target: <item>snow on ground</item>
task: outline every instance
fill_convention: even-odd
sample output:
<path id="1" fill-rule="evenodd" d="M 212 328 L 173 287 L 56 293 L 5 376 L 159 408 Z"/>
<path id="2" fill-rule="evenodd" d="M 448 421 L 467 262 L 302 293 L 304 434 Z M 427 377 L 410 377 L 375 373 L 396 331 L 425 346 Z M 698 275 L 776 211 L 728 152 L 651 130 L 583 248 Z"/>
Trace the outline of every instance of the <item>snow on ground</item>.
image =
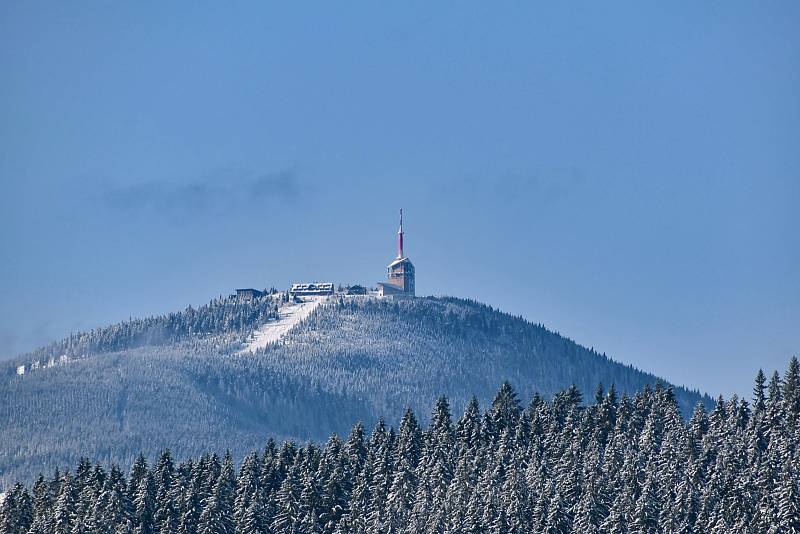
<path id="1" fill-rule="evenodd" d="M 278 341 L 286 334 L 297 324 L 310 315 L 314 309 L 327 299 L 327 297 L 304 297 L 303 302 L 296 303 L 290 302 L 279 308 L 279 318 L 275 320 L 270 320 L 262 326 L 255 330 L 244 346 L 239 352 L 239 354 L 251 352 L 258 350 Z"/>

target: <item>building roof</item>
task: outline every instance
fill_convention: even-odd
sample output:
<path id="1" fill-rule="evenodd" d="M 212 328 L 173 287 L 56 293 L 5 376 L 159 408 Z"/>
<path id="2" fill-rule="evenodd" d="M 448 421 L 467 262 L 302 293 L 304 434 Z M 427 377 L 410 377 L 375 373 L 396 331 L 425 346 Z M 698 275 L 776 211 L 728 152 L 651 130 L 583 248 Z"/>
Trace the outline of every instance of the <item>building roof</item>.
<path id="1" fill-rule="evenodd" d="M 411 264 L 411 260 L 407 257 L 401 257 L 403 258 L 398 258 L 391 262 L 388 267 L 392 267 L 401 263 L 406 263 Z"/>
<path id="2" fill-rule="evenodd" d="M 334 283 L 293 283 L 290 292 L 301 291 L 334 291 Z"/>
<path id="3" fill-rule="evenodd" d="M 386 281 L 384 282 L 377 282 L 377 285 L 383 288 L 390 288 L 394 291 L 404 292 L 403 288 L 399 286 L 392 282 Z"/>

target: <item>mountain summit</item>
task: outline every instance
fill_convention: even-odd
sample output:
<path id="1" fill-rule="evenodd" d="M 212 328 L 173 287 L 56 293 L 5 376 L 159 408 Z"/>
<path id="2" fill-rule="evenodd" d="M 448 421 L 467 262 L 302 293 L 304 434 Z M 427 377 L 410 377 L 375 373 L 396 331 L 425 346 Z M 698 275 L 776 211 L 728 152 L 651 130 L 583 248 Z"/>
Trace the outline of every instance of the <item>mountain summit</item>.
<path id="1" fill-rule="evenodd" d="M 268 437 L 321 440 L 333 433 L 346 433 L 357 419 L 370 425 L 382 417 L 393 422 L 409 407 L 422 416 L 440 393 L 448 396 L 455 410 L 464 406 L 473 395 L 485 406 L 502 382 L 510 381 L 524 400 L 538 394 L 547 397 L 573 385 L 585 396 L 593 395 L 599 382 L 623 395 L 660 382 L 655 376 L 616 362 L 541 326 L 473 301 L 454 298 L 391 299 L 337 294 L 312 301 L 278 293 L 259 293 L 251 298 L 229 297 L 216 299 L 204 306 L 162 316 L 133 320 L 72 336 L 5 365 L 0 378 L 0 477 L 0 486 L 18 479 L 29 480 L 39 472 L 75 463 L 79 456 L 88 454 L 101 461 L 128 464 L 139 451 L 152 455 L 167 446 L 180 458 L 206 451 L 231 449 L 235 457 L 260 446 Z M 677 386 L 673 392 L 684 415 L 699 401 L 711 404 L 709 398 Z"/>

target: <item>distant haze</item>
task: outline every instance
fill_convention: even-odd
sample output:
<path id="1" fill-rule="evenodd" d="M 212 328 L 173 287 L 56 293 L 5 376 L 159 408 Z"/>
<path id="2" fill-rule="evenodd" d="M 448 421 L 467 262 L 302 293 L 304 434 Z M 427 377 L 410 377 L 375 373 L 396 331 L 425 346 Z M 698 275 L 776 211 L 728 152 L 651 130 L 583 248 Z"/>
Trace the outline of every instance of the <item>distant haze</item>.
<path id="1" fill-rule="evenodd" d="M 417 293 L 471 297 L 539 323 L 622 361 L 710 394 L 749 394 L 756 368 L 781 369 L 800 349 L 800 4 L 790 3 L 559 3 L 551 5 L 321 3 L 314 9 L 307 5 L 156 3 L 142 4 L 5 2 L 0 7 L 0 357 L 7 358 L 74 331 L 198 304 L 239 287 L 286 287 L 293 281 L 378 282 L 394 252 L 398 208 L 405 208 L 406 250 L 417 268 Z"/>

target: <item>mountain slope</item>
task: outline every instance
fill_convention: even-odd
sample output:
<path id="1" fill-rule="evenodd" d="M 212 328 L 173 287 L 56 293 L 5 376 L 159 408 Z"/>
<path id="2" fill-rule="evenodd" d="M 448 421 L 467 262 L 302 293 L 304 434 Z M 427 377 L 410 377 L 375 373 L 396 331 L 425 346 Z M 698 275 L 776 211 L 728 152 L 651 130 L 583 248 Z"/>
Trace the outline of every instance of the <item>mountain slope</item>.
<path id="1" fill-rule="evenodd" d="M 599 382 L 614 385 L 620 393 L 633 392 L 657 381 L 656 377 L 610 360 L 538 325 L 471 301 L 449 298 L 420 298 L 395 302 L 365 299 L 333 299 L 320 306 L 277 343 L 251 353 L 238 353 L 253 331 L 275 316 L 280 299 L 269 296 L 249 303 L 221 298 L 202 308 L 146 320 L 123 323 L 58 342 L 7 366 L 0 380 L 0 425 L 4 435 L 0 447 L 0 486 L 18 478 L 28 480 L 41 470 L 74 464 L 79 454 L 90 454 L 101 461 L 127 464 L 139 450 L 152 455 L 169 445 L 178 457 L 229 448 L 237 456 L 261 444 L 268 437 L 322 440 L 332 432 L 346 433 L 356 419 L 371 424 L 379 417 L 398 420 L 404 407 L 411 407 L 423 418 L 436 396 L 444 392 L 458 411 L 473 393 L 485 405 L 503 380 L 510 380 L 525 400 L 537 392 L 546 397 L 573 384 L 589 396 Z M 697 393 L 676 387 L 675 395 L 684 414 L 699 400 L 711 402 Z M 17 376 L 15 368 L 24 364 L 29 371 Z M 39 369 L 30 370 L 33 361 L 40 361 Z"/>

